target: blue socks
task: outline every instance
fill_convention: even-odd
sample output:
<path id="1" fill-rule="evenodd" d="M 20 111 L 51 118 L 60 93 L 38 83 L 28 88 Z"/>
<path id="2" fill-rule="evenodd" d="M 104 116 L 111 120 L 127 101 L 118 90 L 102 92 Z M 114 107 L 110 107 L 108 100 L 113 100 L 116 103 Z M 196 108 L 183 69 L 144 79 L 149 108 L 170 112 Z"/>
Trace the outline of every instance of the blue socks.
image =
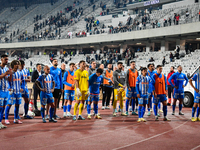
<path id="1" fill-rule="evenodd" d="M 28 111 L 28 109 L 29 103 L 24 103 L 24 107 L 25 117 L 27 115 Z"/>
<path id="2" fill-rule="evenodd" d="M 94 109 L 95 115 L 98 115 L 98 108 L 97 104 L 94 103 Z"/>
<path id="3" fill-rule="evenodd" d="M 158 109 L 161 109 L 161 105 L 159 101 L 158 105 Z"/>
<path id="4" fill-rule="evenodd" d="M 182 109 L 182 104 L 179 104 L 179 111 L 183 110 Z"/>
<path id="5" fill-rule="evenodd" d="M 167 115 L 167 106 L 163 106 L 163 112 L 165 118 Z"/>
<path id="6" fill-rule="evenodd" d="M 172 111 L 175 112 L 176 105 L 172 105 Z"/>
<path id="7" fill-rule="evenodd" d="M 67 111 L 70 112 L 71 110 L 71 105 L 68 105 L 67 107 Z"/>
<path id="8" fill-rule="evenodd" d="M 67 108 L 67 106 L 65 104 L 63 107 L 63 111 L 66 112 Z"/>
<path id="9" fill-rule="evenodd" d="M 5 118 L 7 121 L 9 114 L 9 112 L 11 107 L 7 106 L 6 105 L 5 114 Z"/>
<path id="10" fill-rule="evenodd" d="M 91 105 L 87 104 L 87 113 L 89 116 L 91 109 Z"/>
<path id="11" fill-rule="evenodd" d="M 2 113 L 0 120 L 2 121 L 4 113 L 5 108 L 1 107 L 3 108 Z"/>
<path id="12" fill-rule="evenodd" d="M 0 123 L 2 121 L 3 111 L 4 110 L 3 107 L 0 107 Z"/>
<path id="13" fill-rule="evenodd" d="M 157 106 L 155 104 L 153 110 L 154 108 L 154 113 L 156 117 L 157 115 Z"/>
<path id="14" fill-rule="evenodd" d="M 142 106 L 139 106 L 138 109 L 138 117 L 141 118 L 142 118 Z"/>
<path id="15" fill-rule="evenodd" d="M 131 105 L 132 103 L 132 110 L 134 113 L 135 107 L 135 99 L 132 99 L 131 103 L 132 101 Z"/>
<path id="16" fill-rule="evenodd" d="M 53 118 L 54 108 L 51 107 L 49 112 L 50 114 L 50 119 L 52 119 Z"/>
<path id="17" fill-rule="evenodd" d="M 41 108 L 41 114 L 42 118 L 44 118 L 45 110 L 42 106 Z"/>
<path id="18" fill-rule="evenodd" d="M 150 101 L 150 109 L 152 109 L 152 98 L 151 96 L 149 103 Z"/>
<path id="19" fill-rule="evenodd" d="M 129 104 L 129 100 L 127 98 L 125 105 L 126 103 L 126 112 L 128 112 Z"/>
<path id="20" fill-rule="evenodd" d="M 145 113 L 145 107 L 143 105 L 142 110 L 142 119 Z"/>
<path id="21" fill-rule="evenodd" d="M 192 116 L 193 118 L 196 110 L 196 108 L 194 107 L 192 107 Z M 198 106 L 198 108 L 199 108 L 199 107 Z"/>
<path id="22" fill-rule="evenodd" d="M 197 107 L 197 110 L 196 117 L 199 117 L 199 107 Z"/>
<path id="23" fill-rule="evenodd" d="M 18 118 L 19 110 L 19 106 L 15 106 L 14 113 L 14 119 L 18 119 L 19 117 Z"/>

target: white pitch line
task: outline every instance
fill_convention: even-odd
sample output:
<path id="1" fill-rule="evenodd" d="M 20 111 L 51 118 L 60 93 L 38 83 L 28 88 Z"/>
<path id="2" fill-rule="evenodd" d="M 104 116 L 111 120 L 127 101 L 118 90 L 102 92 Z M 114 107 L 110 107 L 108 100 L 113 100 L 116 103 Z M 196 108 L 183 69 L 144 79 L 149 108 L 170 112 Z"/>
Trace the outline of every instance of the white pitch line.
<path id="1" fill-rule="evenodd" d="M 142 142 L 147 141 L 149 140 L 157 137 L 163 135 L 172 131 L 182 126 L 188 122 L 190 120 L 187 121 L 180 125 L 174 128 L 159 134 L 153 136 L 142 140 L 131 144 L 126 145 L 121 147 L 115 148 L 112 150 L 117 150 L 131 146 Z"/>
<path id="2" fill-rule="evenodd" d="M 195 149 L 200 148 L 200 145 L 197 146 L 190 150 L 197 150 Z"/>

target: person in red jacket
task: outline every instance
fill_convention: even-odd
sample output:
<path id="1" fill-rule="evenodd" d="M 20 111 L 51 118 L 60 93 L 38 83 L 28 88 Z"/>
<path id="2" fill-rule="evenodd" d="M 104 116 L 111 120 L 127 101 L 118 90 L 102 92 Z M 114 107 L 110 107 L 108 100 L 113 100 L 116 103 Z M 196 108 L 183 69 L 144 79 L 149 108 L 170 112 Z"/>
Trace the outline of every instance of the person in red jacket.
<path id="1" fill-rule="evenodd" d="M 168 101 L 167 105 L 170 106 L 171 106 L 171 96 L 173 93 L 173 88 L 169 82 L 168 83 L 168 79 L 173 75 L 171 74 L 175 73 L 174 70 L 174 66 L 171 66 L 170 71 L 168 74 L 167 79 L 168 93 Z M 172 80 L 173 85 L 174 84 L 174 80 Z"/>
<path id="2" fill-rule="evenodd" d="M 179 13 L 176 17 L 176 25 L 180 24 L 179 23 L 180 16 Z"/>

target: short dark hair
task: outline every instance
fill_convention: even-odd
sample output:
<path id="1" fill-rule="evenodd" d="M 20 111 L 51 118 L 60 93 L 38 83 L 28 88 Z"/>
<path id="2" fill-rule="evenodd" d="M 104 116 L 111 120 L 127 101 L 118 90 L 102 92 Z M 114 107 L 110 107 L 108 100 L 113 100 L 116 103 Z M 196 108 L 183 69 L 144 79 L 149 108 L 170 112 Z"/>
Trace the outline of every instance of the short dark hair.
<path id="1" fill-rule="evenodd" d="M 178 65 L 177 68 L 178 68 L 182 65 Z"/>
<path id="2" fill-rule="evenodd" d="M 37 63 L 36 66 L 37 67 L 42 64 Z"/>
<path id="3" fill-rule="evenodd" d="M 149 63 L 147 66 L 148 69 L 152 64 L 153 63 Z"/>
<path id="4" fill-rule="evenodd" d="M 74 63 L 70 63 L 69 66 L 74 65 L 76 64 Z"/>
<path id="5" fill-rule="evenodd" d="M 94 62 L 95 62 L 97 61 L 93 60 L 92 59 L 91 64 Z"/>
<path id="6" fill-rule="evenodd" d="M 161 65 L 157 65 L 156 69 L 157 68 L 159 68 L 163 66 Z"/>
<path id="7" fill-rule="evenodd" d="M 174 66 L 170 66 L 174 69 L 176 68 Z"/>
<path id="8" fill-rule="evenodd" d="M 122 62 L 118 62 L 117 65 L 122 64 L 124 63 Z"/>
<path id="9" fill-rule="evenodd" d="M 143 70 L 147 70 L 147 68 L 146 67 L 142 67 L 141 69 L 141 73 Z"/>
<path id="10" fill-rule="evenodd" d="M 84 62 L 86 61 L 82 60 L 79 62 L 79 65 Z"/>
<path id="11" fill-rule="evenodd" d="M 96 73 L 98 73 L 102 74 L 103 73 L 103 69 L 99 68 L 96 70 Z"/>
<path id="12" fill-rule="evenodd" d="M 24 65 L 26 63 L 22 60 L 20 60 L 21 65 Z"/>
<path id="13" fill-rule="evenodd" d="M 154 65 L 156 64 L 152 63 L 153 66 L 156 66 Z"/>
<path id="14" fill-rule="evenodd" d="M 84 67 L 88 67 L 89 69 L 89 65 L 88 64 Z"/>
<path id="15" fill-rule="evenodd" d="M 54 58 L 52 61 L 53 62 L 54 60 L 58 60 Z"/>
<path id="16" fill-rule="evenodd" d="M 130 63 L 135 63 L 135 61 L 131 61 Z"/>
<path id="17" fill-rule="evenodd" d="M 10 65 L 13 70 L 14 66 L 15 65 L 20 65 L 20 61 L 16 60 L 13 60 Z"/>
<path id="18" fill-rule="evenodd" d="M 9 56 L 5 54 L 0 56 L 2 57 L 0 58 L 4 58 Z"/>

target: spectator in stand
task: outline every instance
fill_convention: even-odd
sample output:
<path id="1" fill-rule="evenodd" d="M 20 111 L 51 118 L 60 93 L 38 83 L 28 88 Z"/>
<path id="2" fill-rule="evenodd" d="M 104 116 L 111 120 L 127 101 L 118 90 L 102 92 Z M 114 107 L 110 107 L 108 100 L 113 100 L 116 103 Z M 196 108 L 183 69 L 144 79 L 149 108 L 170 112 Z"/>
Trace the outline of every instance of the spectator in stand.
<path id="1" fill-rule="evenodd" d="M 94 3 L 93 8 L 93 13 L 95 10 L 96 5 Z"/>
<path id="2" fill-rule="evenodd" d="M 176 24 L 176 18 L 177 14 L 175 12 L 174 15 L 174 19 L 173 17 L 174 25 Z"/>
<path id="3" fill-rule="evenodd" d="M 152 56 L 149 61 L 149 62 L 153 62 L 154 60 Z"/>
<path id="4" fill-rule="evenodd" d="M 189 13 L 190 12 L 186 11 L 186 17 L 189 17 Z"/>
<path id="5" fill-rule="evenodd" d="M 174 66 L 171 66 L 170 71 L 168 74 L 167 79 L 168 93 L 168 101 L 167 105 L 170 106 L 171 106 L 171 105 L 172 97 L 171 99 L 173 92 L 173 88 L 169 82 L 168 83 L 168 79 L 172 76 L 172 74 L 176 73 L 174 71 Z M 173 85 L 174 84 L 174 80 L 172 80 Z"/>
<path id="6" fill-rule="evenodd" d="M 188 55 L 189 45 L 186 41 L 185 45 L 185 49 L 186 55 L 187 53 Z"/>
<path id="7" fill-rule="evenodd" d="M 168 25 L 171 26 L 171 18 L 168 18 Z"/>
<path id="8" fill-rule="evenodd" d="M 177 46 L 176 51 L 177 52 L 179 53 L 180 51 L 180 46 Z"/>
<path id="9" fill-rule="evenodd" d="M 172 53 L 173 52 L 170 52 L 170 56 L 169 59 L 170 57 L 170 61 L 171 63 L 174 57 Z"/>
<path id="10" fill-rule="evenodd" d="M 192 44 L 190 42 L 189 47 L 189 53 L 193 52 Z"/>
<path id="11" fill-rule="evenodd" d="M 175 56 L 173 56 L 177 59 L 181 58 L 179 57 L 179 53 L 175 51 Z"/>
<path id="12" fill-rule="evenodd" d="M 200 9 L 198 15 L 199 13 L 199 22 L 200 20 Z"/>
<path id="13" fill-rule="evenodd" d="M 139 29 L 142 30 L 143 25 L 141 21 L 139 24 Z"/>
<path id="14" fill-rule="evenodd" d="M 176 16 L 176 25 L 180 24 L 179 23 L 180 15 L 178 13 Z"/>
<path id="15" fill-rule="evenodd" d="M 162 62 L 163 68 L 166 62 L 165 57 L 164 55 Z"/>
<path id="16" fill-rule="evenodd" d="M 168 20 L 164 19 L 164 27 L 168 26 L 167 25 L 167 21 Z"/>

